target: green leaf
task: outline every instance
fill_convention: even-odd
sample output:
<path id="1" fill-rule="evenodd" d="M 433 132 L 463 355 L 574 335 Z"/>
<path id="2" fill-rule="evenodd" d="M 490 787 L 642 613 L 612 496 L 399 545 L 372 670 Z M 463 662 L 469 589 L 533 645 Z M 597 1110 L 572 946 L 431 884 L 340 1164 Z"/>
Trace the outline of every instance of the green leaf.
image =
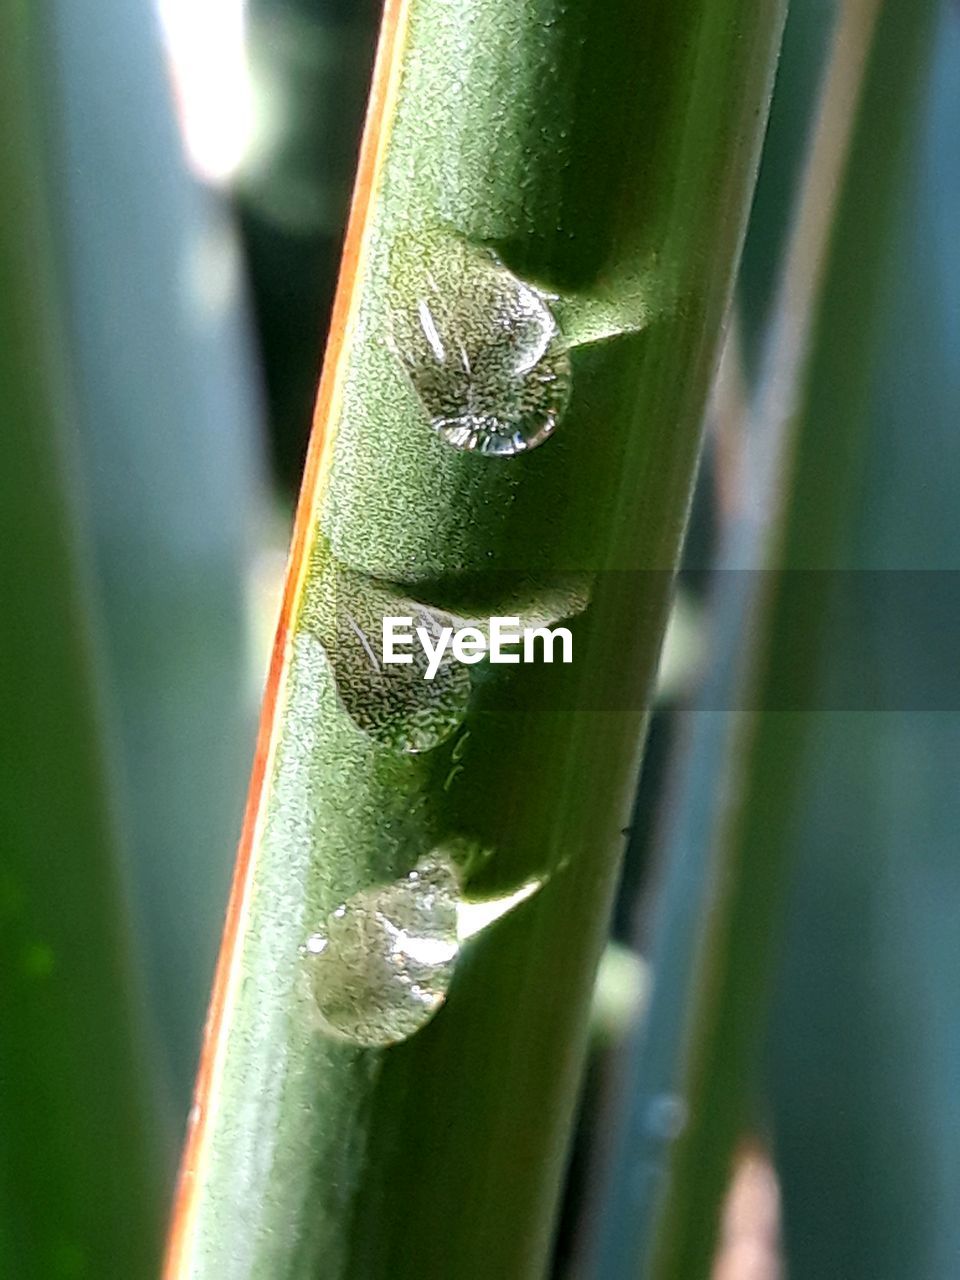
<path id="1" fill-rule="evenodd" d="M 803 803 L 790 844 L 793 875 L 783 974 L 774 1011 L 769 1082 L 790 1276 L 810 1280 L 835 1272 L 848 1280 L 936 1280 L 951 1275 L 960 1246 L 955 1208 L 960 1190 L 955 1156 L 960 1138 L 956 1086 L 960 1065 L 956 927 L 958 796 L 956 770 L 960 741 L 955 652 L 960 616 L 957 590 L 960 538 L 956 517 L 956 481 L 960 456 L 955 416 L 960 393 L 956 356 L 960 313 L 960 248 L 948 222 L 960 199 L 960 150 L 956 126 L 960 104 L 960 26 L 955 9 L 943 7 L 924 121 L 911 149 L 908 190 L 889 257 L 894 278 L 881 319 L 866 411 L 869 430 L 859 462 L 861 481 L 843 543 L 848 583 L 868 606 L 830 616 L 829 644 L 850 670 L 867 673 L 874 695 L 866 711 L 836 711 L 818 717 L 817 751 L 807 770 Z"/>
<path id="2" fill-rule="evenodd" d="M 818 93 L 841 0 L 792 0 L 788 12 L 769 122 L 737 285 L 737 314 L 741 352 L 746 370 L 753 378 L 762 374 L 765 347 L 776 302 L 776 288 L 802 178 L 810 125 L 816 110 Z"/>
<path id="3" fill-rule="evenodd" d="M 644 719 L 697 456 L 701 416 L 749 203 L 783 13 L 779 6 L 736 0 L 631 5 L 414 1 L 389 6 L 337 307 L 248 819 L 167 1273 L 176 1277 L 533 1276 L 543 1269 L 586 1035 L 592 977 L 604 937 Z M 478 617 L 505 612 L 567 621 L 576 656 L 571 666 L 477 669 L 468 700 L 453 673 L 441 685 L 374 679 L 363 657 L 365 619 L 384 613 L 384 594 L 403 611 Z M 449 922 L 464 901 L 538 890 L 456 949 Z M 374 966 L 391 928 L 449 957 L 425 974 L 408 954 L 400 978 Z M 415 978 L 424 1013 L 417 1024 L 397 989 Z M 483 412 L 463 422 L 463 373 Z M 436 353 L 461 342 L 467 355 L 458 367 Z M 470 451 L 471 436 L 507 456 Z"/>
<path id="4" fill-rule="evenodd" d="M 146 961 L 150 1006 L 156 1013 L 159 1058 L 182 1116 L 186 1116 L 239 823 L 238 814 L 254 736 L 254 693 L 245 641 L 245 582 L 252 519 L 265 506 L 256 465 L 258 425 L 250 359 L 240 324 L 241 267 L 237 245 L 222 208 L 186 172 L 157 25 L 149 0 L 69 0 L 52 6 L 48 22 L 54 38 L 44 101 L 53 140 L 48 166 L 67 298 L 71 352 L 76 373 L 73 412 L 78 448 L 77 478 L 86 482 L 106 668 L 117 713 L 121 765 L 115 786 L 131 850 L 131 881 Z"/>
<path id="5" fill-rule="evenodd" d="M 105 747 L 98 656 L 87 605 L 90 580 L 71 488 L 72 366 L 43 172 L 42 95 L 46 48 L 35 6 L 7 5 L 0 10 L 0 173 L 5 194 L 0 219 L 0 565 L 3 575 L 3 754 L 0 776 L 0 1272 L 23 1280 L 147 1276 L 156 1265 L 162 1182 L 152 1074 L 147 1064 L 120 878 L 111 761 Z"/>
<path id="6" fill-rule="evenodd" d="M 745 514 L 728 531 L 715 603 L 713 659 L 702 702 L 690 724 L 689 753 L 676 791 L 664 851 L 667 869 L 653 958 L 653 998 L 630 1064 L 627 1124 L 614 1160 L 613 1199 L 601 1237 L 606 1274 L 697 1280 L 710 1274 L 720 1207 L 738 1142 L 748 1123 L 797 818 L 820 747 L 832 622 L 858 483 L 869 454 L 869 388 L 890 266 L 898 196 L 935 3 L 852 0 L 844 6 L 780 297 L 779 331 L 748 444 Z M 758 512 L 766 519 L 766 535 L 758 539 Z"/>

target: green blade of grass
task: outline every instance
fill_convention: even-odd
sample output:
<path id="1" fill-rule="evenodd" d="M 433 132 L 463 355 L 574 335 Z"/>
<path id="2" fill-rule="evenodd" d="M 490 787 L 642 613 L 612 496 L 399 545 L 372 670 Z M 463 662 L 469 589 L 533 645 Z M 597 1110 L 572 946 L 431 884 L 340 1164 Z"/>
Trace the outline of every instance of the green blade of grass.
<path id="1" fill-rule="evenodd" d="M 908 192 L 890 256 L 894 282 L 885 305 L 869 397 L 869 438 L 862 459 L 862 481 L 843 546 L 849 581 L 875 608 L 830 617 L 831 642 L 839 655 L 852 655 L 876 692 L 875 709 L 829 713 L 819 718 L 816 754 L 790 846 L 795 867 L 784 943 L 785 959 L 771 1026 L 768 1084 L 777 1166 L 783 1193 L 784 1241 L 791 1278 L 813 1280 L 835 1271 L 847 1280 L 939 1280 L 950 1275 L 960 1251 L 957 1215 L 960 1121 L 956 1093 L 960 1061 L 957 928 L 960 723 L 956 678 L 960 529 L 956 517 L 956 484 L 960 469 L 957 406 L 960 402 L 960 249 L 951 222 L 960 201 L 960 14 L 943 5 L 924 122 L 910 151 Z"/>
<path id="2" fill-rule="evenodd" d="M 816 112 L 818 94 L 838 12 L 838 0 L 792 0 L 787 17 L 769 122 L 737 284 L 736 309 L 740 350 L 745 372 L 752 380 L 762 374 L 765 343 L 775 305 L 780 265 L 787 245 L 807 148 L 810 122 Z"/>
<path id="3" fill-rule="evenodd" d="M 42 103 L 44 54 L 35 6 L 15 4 L 0 10 L 0 109 L 4 122 L 0 150 L 4 202 L 0 218 L 0 501 L 3 620 L 3 757 L 0 778 L 0 1272 L 22 1280 L 146 1276 L 156 1267 L 162 1196 L 158 1133 L 153 1121 L 153 1080 L 146 1061 L 118 872 L 119 848 L 89 614 L 83 538 L 78 535 L 67 440 L 72 423 L 69 356 L 43 174 Z"/>
<path id="4" fill-rule="evenodd" d="M 581 4 L 412 1 L 389 6 L 308 470 L 260 748 L 169 1257 L 168 1277 L 537 1276 L 544 1264 L 582 1054 L 593 968 L 601 948 L 643 725 L 699 445 L 699 425 L 749 201 L 782 19 L 781 7 L 744 0 Z M 361 732 L 347 715 L 323 616 L 332 573 L 439 605 L 454 599 L 473 616 L 505 612 L 489 570 L 516 570 L 553 591 L 571 569 L 592 574 L 588 606 L 570 621 L 576 658 L 546 685 L 550 702 L 509 709 L 548 669 L 480 672 L 457 732 L 430 750 L 405 754 Z M 506 297 L 511 273 L 547 295 L 570 349 L 571 393 L 554 438 L 513 458 L 457 451 L 431 431 L 394 354 L 408 277 L 448 290 L 494 252 Z M 446 1004 L 431 1022 L 391 1047 L 365 1047 L 324 1034 L 314 1002 L 307 938 L 335 924 L 341 904 L 383 891 L 433 851 L 448 850 L 470 892 L 488 897 L 537 880 L 538 894 L 462 948 Z M 381 992 L 355 996 L 375 1033 Z"/>
<path id="5" fill-rule="evenodd" d="M 186 1117 L 229 877 L 254 733 L 254 692 L 245 640 L 245 574 L 252 522 L 263 505 L 255 463 L 258 425 L 250 362 L 238 315 L 241 286 L 238 248 L 222 209 L 187 173 L 151 0 L 69 0 L 53 5 L 47 22 L 53 35 L 44 102 L 52 143 L 47 167 L 55 205 L 75 370 L 79 476 L 86 481 L 103 627 L 105 670 L 114 693 L 123 770 L 117 789 L 131 851 L 131 878 L 158 1035 L 158 1062 L 164 1065 L 180 1115 Z"/>
<path id="6" fill-rule="evenodd" d="M 936 5 L 852 0 L 843 7 L 780 300 L 779 323 L 755 425 L 749 515 L 730 531 L 715 605 L 715 660 L 702 707 L 691 720 L 689 758 L 675 791 L 664 844 L 667 871 L 653 960 L 654 996 L 629 1068 L 628 1122 L 614 1160 L 614 1196 L 601 1237 L 606 1275 L 697 1280 L 710 1272 L 720 1206 L 749 1110 L 775 955 L 791 833 L 807 764 L 817 753 L 819 684 L 827 654 L 831 571 L 842 565 L 850 510 L 867 448 L 868 385 L 890 264 L 891 238 L 906 145 Z M 846 123 L 853 124 L 848 150 L 844 144 Z"/>

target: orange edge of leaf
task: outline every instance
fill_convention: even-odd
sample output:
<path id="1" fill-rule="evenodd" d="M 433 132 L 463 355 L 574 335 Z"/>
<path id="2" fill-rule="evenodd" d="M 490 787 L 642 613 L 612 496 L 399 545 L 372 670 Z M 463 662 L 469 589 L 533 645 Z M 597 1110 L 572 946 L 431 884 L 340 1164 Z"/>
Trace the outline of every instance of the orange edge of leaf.
<path id="1" fill-rule="evenodd" d="M 378 184 L 395 94 L 409 0 L 386 0 L 380 33 L 364 130 L 314 419 L 291 542 L 281 609 L 266 684 L 245 813 L 205 1030 L 192 1107 L 173 1205 L 163 1274 L 164 1280 L 187 1280 L 199 1190 L 202 1186 L 201 1167 L 206 1155 L 213 1109 L 210 1105 L 218 1081 L 245 920 L 253 886 L 254 852 L 270 764 L 275 744 L 276 717 L 285 671 L 292 621 L 300 599 L 322 482 L 328 471 L 333 434 L 329 429 L 337 402 L 342 359 L 355 303 L 355 287 L 360 271 L 369 216 Z"/>

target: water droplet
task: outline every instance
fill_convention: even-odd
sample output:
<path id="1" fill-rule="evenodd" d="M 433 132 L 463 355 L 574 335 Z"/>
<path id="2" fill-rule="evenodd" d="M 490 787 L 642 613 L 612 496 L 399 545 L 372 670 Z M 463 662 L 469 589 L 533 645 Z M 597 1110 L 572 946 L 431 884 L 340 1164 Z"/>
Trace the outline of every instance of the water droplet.
<path id="1" fill-rule="evenodd" d="M 411 755 L 436 748 L 457 731 L 466 714 L 472 690 L 469 669 L 454 660 L 448 648 L 432 680 L 424 679 L 428 658 L 417 638 L 408 651 L 413 661 L 407 664 L 384 664 L 382 655 L 384 617 L 410 617 L 412 630 L 422 626 L 435 644 L 443 626 L 460 626 L 459 620 L 400 595 L 396 588 L 323 559 L 318 551 L 313 581 L 316 586 L 302 623 L 318 637 L 330 662 L 339 702 L 355 725 L 380 745 Z"/>
<path id="2" fill-rule="evenodd" d="M 329 917 L 325 931 L 307 942 L 311 984 L 324 1029 L 331 1035 L 365 1047 L 386 1046 L 408 1038 L 428 1022 L 444 1003 L 459 945 L 457 926 L 458 881 L 452 865 L 440 859 L 426 858 L 403 879 L 359 891 Z"/>
<path id="3" fill-rule="evenodd" d="M 409 649 L 412 660 L 409 664 L 385 664 L 382 660 L 382 633 L 384 616 L 410 616 L 413 628 L 424 627 L 435 644 L 444 625 L 458 625 L 414 601 L 404 599 L 358 575 L 342 574 L 336 624 L 336 640 L 331 652 L 338 697 L 356 725 L 382 745 L 410 754 L 431 750 L 451 736 L 461 725 L 472 691 L 469 669 L 446 654 L 432 680 L 424 679 L 428 658 L 418 640 Z"/>
<path id="4" fill-rule="evenodd" d="M 390 343 L 422 403 L 434 430 L 454 448 L 495 456 L 512 456 L 535 448 L 553 433 L 569 399 L 571 363 L 547 294 L 514 276 L 493 252 L 440 232 L 401 243 L 391 257 L 393 290 Z"/>
<path id="5" fill-rule="evenodd" d="M 501 898 L 471 902 L 461 897 L 458 870 L 444 854 L 434 853 L 420 860 L 414 868 L 398 881 L 361 889 L 329 915 L 324 931 L 310 935 L 302 949 L 322 1029 L 329 1035 L 363 1047 L 386 1047 L 411 1037 L 433 1018 L 444 1002 L 462 944 L 531 897 L 543 884 L 533 879 Z"/>

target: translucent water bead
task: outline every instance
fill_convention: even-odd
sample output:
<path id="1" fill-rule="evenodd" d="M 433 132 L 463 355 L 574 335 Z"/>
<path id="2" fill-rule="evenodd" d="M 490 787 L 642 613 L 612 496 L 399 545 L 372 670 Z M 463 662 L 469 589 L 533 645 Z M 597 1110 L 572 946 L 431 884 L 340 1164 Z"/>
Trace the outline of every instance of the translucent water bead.
<path id="1" fill-rule="evenodd" d="M 430 854 L 399 880 L 362 889 L 346 900 L 328 917 L 324 929 L 308 938 L 304 947 L 311 987 L 323 1031 L 330 1036 L 362 1047 L 385 1047 L 407 1039 L 433 1019 L 446 998 L 462 943 L 528 898 L 540 887 L 541 881 L 529 881 L 507 897 L 472 903 L 461 897 L 457 872 L 452 862 L 441 854 Z"/>
<path id="2" fill-rule="evenodd" d="M 506 458 L 529 450 L 544 442 L 558 426 L 570 395 L 570 362 L 557 321 L 550 308 L 551 296 L 529 285 L 510 272 L 492 251 L 472 245 L 450 234 L 439 232 L 398 244 L 391 258 L 392 283 L 390 345 L 419 397 L 432 428 L 453 448 Z"/>
<path id="3" fill-rule="evenodd" d="M 410 664 L 385 664 L 382 660 L 382 629 L 384 616 L 410 616 L 413 627 L 424 627 L 435 644 L 442 625 L 455 624 L 455 620 L 434 612 L 419 603 L 399 596 L 385 585 L 342 570 L 335 573 L 333 605 L 335 614 L 328 645 L 339 700 L 357 727 L 381 745 L 412 754 L 434 749 L 454 733 L 464 719 L 471 693 L 470 669 L 450 659 L 443 661 L 432 681 L 424 680 L 427 658 L 420 643 L 410 646 Z"/>

